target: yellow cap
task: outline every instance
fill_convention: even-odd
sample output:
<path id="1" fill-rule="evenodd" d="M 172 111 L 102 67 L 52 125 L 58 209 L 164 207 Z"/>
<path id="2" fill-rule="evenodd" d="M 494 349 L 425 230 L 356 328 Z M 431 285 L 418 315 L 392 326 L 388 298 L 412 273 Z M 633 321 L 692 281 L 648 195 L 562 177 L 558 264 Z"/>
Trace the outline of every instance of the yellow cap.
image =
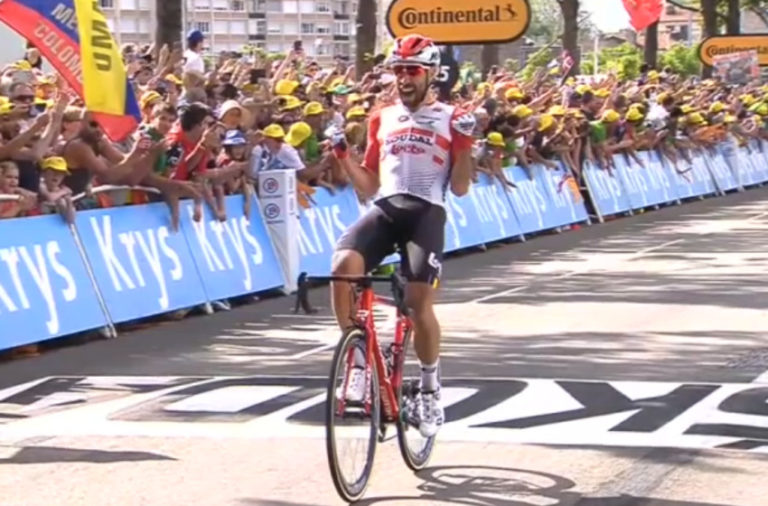
<path id="1" fill-rule="evenodd" d="M 504 139 L 501 133 L 497 132 L 492 132 L 487 135 L 486 140 L 487 144 L 495 147 L 499 147 L 504 148 L 505 144 Z"/>
<path id="2" fill-rule="evenodd" d="M 630 107 L 628 111 L 625 116 L 625 119 L 628 121 L 633 122 L 642 120 L 644 116 L 643 115 L 637 108 Z"/>
<path id="3" fill-rule="evenodd" d="M 366 110 L 361 106 L 356 106 L 349 109 L 346 114 L 346 119 L 365 117 L 367 114 Z"/>
<path id="4" fill-rule="evenodd" d="M 689 114 L 695 111 L 695 108 L 688 104 L 685 104 L 680 107 L 680 108 L 683 114 Z"/>
<path id="5" fill-rule="evenodd" d="M 0 104 L 0 116 L 2 116 L 10 114 L 13 110 L 15 106 L 11 103 L 5 102 L 7 103 L 4 103 Z"/>
<path id="6" fill-rule="evenodd" d="M 585 118 L 584 114 L 583 113 L 580 109 L 576 108 L 569 108 L 567 112 L 569 116 L 572 116 L 581 119 Z"/>
<path id="7" fill-rule="evenodd" d="M 723 103 L 719 101 L 715 101 L 717 102 L 712 103 L 709 109 L 709 112 L 714 113 L 719 113 L 723 111 L 725 107 Z"/>
<path id="8" fill-rule="evenodd" d="M 281 109 L 281 111 L 286 111 L 295 109 L 302 106 L 303 102 L 298 99 L 297 97 L 293 96 L 285 96 L 284 99 L 285 99 L 284 104 Z"/>
<path id="9" fill-rule="evenodd" d="M 689 114 L 687 118 L 687 122 L 690 124 L 697 125 L 705 124 L 706 122 L 703 117 L 701 113 L 697 112 L 694 112 Z"/>
<path id="10" fill-rule="evenodd" d="M 603 88 L 596 90 L 594 93 L 595 96 L 601 98 L 605 98 L 609 97 L 611 93 L 610 90 Z"/>
<path id="11" fill-rule="evenodd" d="M 605 123 L 613 123 L 619 120 L 620 118 L 620 114 L 614 110 L 610 109 L 604 112 L 601 118 L 601 120 Z"/>
<path id="12" fill-rule="evenodd" d="M 291 125 L 288 133 L 285 137 L 285 141 L 294 147 L 298 147 L 308 139 L 312 134 L 312 128 L 305 122 L 298 122 Z"/>
<path id="13" fill-rule="evenodd" d="M 652 70 L 648 72 L 647 76 L 649 80 L 650 81 L 655 81 L 659 79 L 659 74 L 656 70 Z"/>
<path id="14" fill-rule="evenodd" d="M 63 157 L 53 156 L 43 159 L 40 165 L 42 170 L 51 170 L 68 174 L 70 173 L 68 169 L 66 161 Z"/>
<path id="15" fill-rule="evenodd" d="M 548 111 L 548 114 L 556 117 L 565 116 L 566 114 L 566 110 L 563 106 L 559 105 L 554 105 L 553 107 L 552 105 Z"/>
<path id="16" fill-rule="evenodd" d="M 744 94 L 739 97 L 741 101 L 745 106 L 749 106 L 755 103 L 757 100 L 753 95 L 749 94 Z"/>
<path id="17" fill-rule="evenodd" d="M 24 60 L 18 60 L 20 61 L 16 61 L 13 65 L 13 68 L 20 70 L 27 71 L 33 70 L 31 65 L 28 61 Z"/>
<path id="18" fill-rule="evenodd" d="M 509 88 L 505 93 L 505 98 L 508 100 L 519 100 L 523 98 L 524 98 L 524 93 L 518 88 L 516 88 L 512 87 L 514 88 Z"/>
<path id="19" fill-rule="evenodd" d="M 555 123 L 555 119 L 552 115 L 546 114 L 542 114 L 539 119 L 539 127 L 537 131 L 542 132 L 552 127 Z"/>
<path id="20" fill-rule="evenodd" d="M 183 81 L 178 77 L 174 74 L 170 73 L 163 78 L 167 81 L 177 85 L 182 85 Z"/>
<path id="21" fill-rule="evenodd" d="M 668 92 L 661 92 L 656 98 L 656 103 L 660 105 L 671 96 Z"/>
<path id="22" fill-rule="evenodd" d="M 299 85 L 298 81 L 294 81 L 285 79 L 281 79 L 276 83 L 275 88 L 275 93 L 278 95 L 285 96 L 292 95 L 296 89 Z"/>
<path id="23" fill-rule="evenodd" d="M 768 104 L 762 103 L 757 107 L 756 111 L 760 116 L 764 116 L 768 115 Z"/>
<path id="24" fill-rule="evenodd" d="M 325 112 L 325 110 L 322 104 L 318 102 L 313 101 L 306 104 L 303 110 L 304 116 L 309 116 L 321 114 Z"/>
<path id="25" fill-rule="evenodd" d="M 352 93 L 347 96 L 347 103 L 351 103 L 350 104 L 355 102 L 362 101 L 362 97 L 360 94 L 356 93 Z"/>
<path id="26" fill-rule="evenodd" d="M 525 119 L 531 116 L 533 113 L 532 109 L 531 109 L 525 105 L 517 105 L 513 110 L 513 115 L 521 119 Z"/>
<path id="27" fill-rule="evenodd" d="M 724 122 L 728 124 L 731 123 L 735 123 L 737 120 L 736 116 L 730 114 L 726 114 L 724 118 Z"/>
<path id="28" fill-rule="evenodd" d="M 283 139 L 286 135 L 284 129 L 278 124 L 273 123 L 264 128 L 262 132 L 264 136 L 269 138 L 276 139 Z"/>
<path id="29" fill-rule="evenodd" d="M 587 92 L 593 91 L 592 90 L 592 89 L 589 85 L 585 84 L 581 84 L 576 87 L 575 90 L 577 94 L 582 95 Z"/>
<path id="30" fill-rule="evenodd" d="M 140 101 L 139 100 L 140 109 L 143 110 L 148 106 L 155 100 L 162 99 L 162 96 L 157 92 L 153 90 L 144 92 L 141 96 Z"/>

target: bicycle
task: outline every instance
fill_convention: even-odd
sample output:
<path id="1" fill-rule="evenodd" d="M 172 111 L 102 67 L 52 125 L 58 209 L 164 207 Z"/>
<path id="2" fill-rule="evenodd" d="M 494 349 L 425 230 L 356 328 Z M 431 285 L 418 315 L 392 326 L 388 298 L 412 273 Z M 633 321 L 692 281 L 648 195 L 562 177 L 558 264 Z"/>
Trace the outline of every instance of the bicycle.
<path id="1" fill-rule="evenodd" d="M 345 281 L 354 284 L 356 299 L 355 326 L 343 333 L 334 353 L 328 381 L 326 407 L 326 450 L 333 483 L 339 495 L 348 502 L 355 502 L 364 495 L 370 479 L 377 443 L 386 441 L 387 427 L 393 423 L 396 427 L 399 450 L 407 466 L 414 471 L 422 470 L 430 460 L 436 437 L 423 438 L 419 432 L 420 369 L 416 367 L 416 374 L 404 381 L 405 358 L 409 349 L 413 328 L 404 299 L 404 282 L 399 273 L 388 276 L 331 276 L 309 277 L 303 272 L 299 277 L 299 287 L 295 311 L 301 306 L 306 313 L 315 313 L 308 302 L 308 287 L 310 282 L 324 282 Z M 345 421 L 364 420 L 369 426 L 364 434 L 369 444 L 361 474 L 351 481 L 347 480 L 340 463 L 339 449 L 344 442 L 360 432 L 346 431 Z M 346 402 L 346 389 L 356 350 L 364 350 L 365 364 L 366 393 L 362 402 Z M 375 325 L 373 308 L 376 303 L 396 308 L 395 336 L 393 340 L 385 350 L 380 346 Z M 392 299 L 376 295 L 372 284 L 389 281 L 392 293 Z M 411 446 L 409 437 L 414 435 L 423 440 L 415 449 Z"/>

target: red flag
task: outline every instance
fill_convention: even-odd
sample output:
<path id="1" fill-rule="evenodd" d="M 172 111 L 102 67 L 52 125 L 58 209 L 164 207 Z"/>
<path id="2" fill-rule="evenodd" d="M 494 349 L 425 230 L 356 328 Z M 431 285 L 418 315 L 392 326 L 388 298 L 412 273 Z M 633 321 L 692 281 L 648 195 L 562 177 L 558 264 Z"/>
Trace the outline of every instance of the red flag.
<path id="1" fill-rule="evenodd" d="M 622 0 L 624 6 L 630 18 L 630 23 L 635 30 L 639 32 L 645 29 L 660 19 L 663 8 L 663 0 Z"/>

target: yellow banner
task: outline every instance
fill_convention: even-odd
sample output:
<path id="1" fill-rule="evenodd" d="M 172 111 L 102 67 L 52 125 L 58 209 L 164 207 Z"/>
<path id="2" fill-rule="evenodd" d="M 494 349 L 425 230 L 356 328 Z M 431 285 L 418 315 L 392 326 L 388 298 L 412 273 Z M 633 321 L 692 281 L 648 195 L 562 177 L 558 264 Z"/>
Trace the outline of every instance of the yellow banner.
<path id="1" fill-rule="evenodd" d="M 92 112 L 120 115 L 126 114 L 125 106 L 127 81 L 125 68 L 118 48 L 104 16 L 98 7 L 98 0 L 73 0 L 77 17 L 83 77 L 83 96 L 87 109 Z"/>

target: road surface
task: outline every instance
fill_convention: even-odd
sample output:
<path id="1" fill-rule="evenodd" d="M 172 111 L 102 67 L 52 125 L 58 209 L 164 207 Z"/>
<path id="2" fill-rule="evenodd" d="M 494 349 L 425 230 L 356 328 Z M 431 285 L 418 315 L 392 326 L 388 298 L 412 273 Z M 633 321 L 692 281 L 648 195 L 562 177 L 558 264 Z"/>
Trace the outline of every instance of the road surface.
<path id="1" fill-rule="evenodd" d="M 568 232 L 465 254 L 448 260 L 438 312 L 445 331 L 442 360 L 448 424 L 443 428 L 430 469 L 417 475 L 406 471 L 393 440 L 381 445 L 365 504 L 567 505 L 768 506 L 768 297 L 768 188 L 744 193 L 665 209 Z M 302 506 L 340 504 L 328 475 L 321 427 L 323 390 L 336 333 L 324 288 L 311 294 L 321 311 L 315 316 L 293 316 L 291 298 L 271 299 L 207 317 L 196 317 L 122 335 L 119 339 L 64 348 L 33 358 L 0 363 L 0 505 Z"/>

